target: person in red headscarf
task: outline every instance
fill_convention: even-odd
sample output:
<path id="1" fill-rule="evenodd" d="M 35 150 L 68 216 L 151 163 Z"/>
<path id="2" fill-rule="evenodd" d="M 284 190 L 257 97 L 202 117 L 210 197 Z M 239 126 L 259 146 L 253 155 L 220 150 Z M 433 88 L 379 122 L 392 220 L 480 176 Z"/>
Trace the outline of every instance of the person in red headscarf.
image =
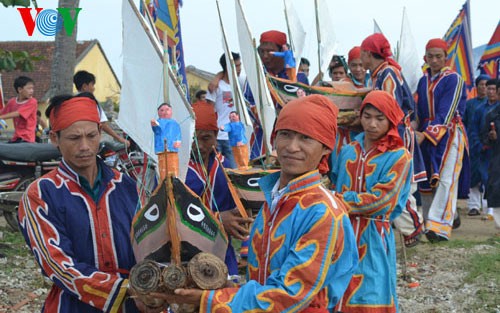
<path id="1" fill-rule="evenodd" d="M 396 288 L 396 249 L 394 232 L 391 223 L 405 208 L 410 192 L 410 186 L 412 175 L 412 156 L 404 146 L 403 141 L 399 135 L 397 127 L 401 122 L 403 113 L 394 98 L 388 92 L 376 90 L 369 93 L 362 102 L 360 119 L 363 131 L 352 143 L 342 148 L 338 162 L 334 164 L 331 179 L 334 189 L 349 209 L 349 216 L 355 232 L 360 258 L 360 262 L 346 291 L 335 311 L 346 312 L 398 312 Z"/>
<path id="2" fill-rule="evenodd" d="M 348 67 L 350 72 L 349 76 L 346 80 L 352 82 L 354 86 L 358 88 L 362 88 L 371 87 L 371 81 L 370 76 L 367 72 L 366 68 L 363 65 L 361 58 L 361 47 L 355 46 L 349 51 L 348 56 Z"/>
<path id="3" fill-rule="evenodd" d="M 401 72 L 401 68 L 392 57 L 392 52 L 390 44 L 384 35 L 380 33 L 376 33 L 371 35 L 364 39 L 361 45 L 361 52 L 360 56 L 364 67 L 370 71 L 372 83 L 372 89 L 386 91 L 394 97 L 404 114 L 404 123 L 399 124 L 398 130 L 401 137 L 404 141 L 405 145 L 413 156 L 413 173 L 412 196 L 410 196 L 410 202 L 403 214 L 395 222 L 396 227 L 402 232 L 405 237 L 405 242 L 408 247 L 415 245 L 422 231 L 423 225 L 423 218 L 421 213 L 417 210 L 416 201 L 413 194 L 417 189 L 417 183 L 426 179 L 426 173 L 419 145 L 415 144 L 415 137 L 414 128 L 417 124 L 415 110 L 416 112 L 415 101 L 413 95 L 408 85 Z"/>
<path id="4" fill-rule="evenodd" d="M 286 74 L 285 63 L 284 58 L 278 56 L 274 56 L 273 52 L 283 52 L 283 47 L 287 42 L 287 38 L 285 33 L 278 31 L 274 30 L 270 30 L 262 33 L 260 39 L 260 44 L 258 48 L 258 52 L 264 66 L 266 70 L 270 75 L 275 76 L 282 78 L 290 78 Z"/>
<path id="5" fill-rule="evenodd" d="M 426 46 L 426 51 L 424 59 L 429 66 L 420 80 L 417 87 L 417 109 L 419 122 L 417 136 L 427 169 L 427 181 L 420 183 L 419 187 L 422 197 L 422 206 L 425 222 L 427 239 L 432 242 L 445 241 L 450 239 L 453 223 L 455 214 L 459 189 L 459 176 L 466 147 L 467 139 L 465 129 L 461 118 L 464 114 L 466 103 L 466 87 L 461 76 L 446 66 L 447 45 L 444 40 L 438 38 L 429 40 Z M 465 186 L 465 193 L 469 191 L 469 186 Z"/>
<path id="6" fill-rule="evenodd" d="M 192 144 L 191 157 L 189 163 L 185 182 L 187 186 L 201 198 L 205 205 L 218 215 L 219 214 L 226 232 L 231 236 L 239 240 L 245 240 L 249 233 L 247 225 L 254 220 L 241 217 L 236 208 L 236 205 L 228 186 L 228 182 L 224 173 L 224 168 L 228 168 L 228 163 L 224 156 L 219 154 L 216 156 L 215 148 L 217 145 L 217 136 L 219 129 L 217 122 L 217 116 L 213 106 L 205 102 L 200 102 L 193 106 L 193 110 L 195 114 L 195 139 Z M 225 262 L 228 267 L 230 275 L 238 275 L 238 265 L 235 251 L 229 240 Z"/>
<path id="7" fill-rule="evenodd" d="M 281 111 L 276 124 L 276 148 L 282 171 L 260 178 L 259 184 L 265 195 L 266 200 L 252 227 L 249 246 L 247 283 L 241 286 L 216 290 L 178 289 L 175 296 L 155 295 L 171 302 L 200 304 L 200 312 L 255 312 L 259 311 L 282 312 L 290 311 L 324 313 L 331 312 L 344 292 L 358 259 L 353 231 L 343 203 L 322 186 L 320 173 L 327 170 L 327 157 L 334 145 L 338 110 L 328 98 L 320 95 L 311 95 L 291 101 Z"/>
<path id="8" fill-rule="evenodd" d="M 109 167 L 97 156 L 101 135 L 99 110 L 97 102 L 87 97 L 66 95 L 52 98 L 46 113 L 51 125 L 50 136 L 51 142 L 61 151 L 62 159 L 58 167 L 30 184 L 20 203 L 18 215 L 20 227 L 28 246 L 34 253 L 43 274 L 53 281 L 52 287 L 45 301 L 43 312 L 108 312 L 112 311 L 143 312 L 145 308 L 142 302 L 128 299 L 128 272 L 136 264 L 130 238 L 130 231 L 138 200 L 136 184 L 129 176 Z"/>
<path id="9" fill-rule="evenodd" d="M 276 77 L 291 80 L 296 80 L 288 75 L 284 59 L 285 58 L 274 55 L 275 52 L 283 52 L 283 46 L 287 44 L 287 37 L 285 33 L 275 30 L 271 30 L 262 33 L 260 39 L 260 43 L 258 48 L 258 52 L 264 66 L 265 71 L 270 75 Z M 258 158 L 266 154 L 266 146 L 262 126 L 259 121 L 253 92 L 249 87 L 249 84 L 245 84 L 244 96 L 250 108 L 251 113 L 251 117 L 254 123 L 254 131 L 250 140 L 250 159 Z M 281 106 L 276 99 L 273 99 L 277 111 L 281 110 Z M 303 75 L 298 75 L 302 79 L 306 76 Z M 302 83 L 306 83 L 306 80 L 301 80 Z"/>

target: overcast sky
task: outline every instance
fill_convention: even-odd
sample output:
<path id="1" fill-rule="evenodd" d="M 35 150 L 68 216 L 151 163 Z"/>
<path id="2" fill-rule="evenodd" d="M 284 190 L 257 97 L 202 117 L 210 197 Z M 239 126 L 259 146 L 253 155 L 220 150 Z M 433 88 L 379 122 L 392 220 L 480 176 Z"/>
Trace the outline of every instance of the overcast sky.
<path id="1" fill-rule="evenodd" d="M 428 39 L 443 36 L 463 5 L 463 0 L 327 0 L 339 46 L 338 54 L 346 54 L 351 47 L 360 44 L 363 39 L 373 32 L 373 18 L 377 22 L 393 46 L 399 37 L 403 7 L 406 8 L 416 45 L 421 56 Z M 181 20 L 186 64 L 212 72 L 219 71 L 218 59 L 222 52 L 221 38 L 215 0 L 183 0 L 181 11 Z M 78 40 L 98 39 L 103 47 L 117 75 L 121 78 L 122 68 L 121 48 L 122 37 L 121 0 L 80 0 L 80 12 L 78 28 Z M 242 0 L 246 15 L 253 35 L 258 39 L 261 32 L 270 29 L 286 31 L 282 0 Z M 499 19 L 498 0 L 471 0 L 472 39 L 473 47 L 487 43 L 491 37 Z M 0 18 L 1 24 L 0 41 L 13 40 L 27 41 L 42 40 L 53 40 L 54 37 L 45 37 L 36 30 L 32 37 L 28 37 L 17 9 L 0 7 Z M 305 28 L 308 33 L 303 55 L 310 59 L 312 64 L 317 64 L 315 39 L 314 0 L 292 0 L 293 4 L 301 16 Z M 237 40 L 234 7 L 234 0 L 220 0 L 222 14 L 231 47 L 237 51 Z M 56 9 L 57 0 L 37 0 L 39 7 L 46 9 Z M 314 67 L 312 73 L 317 71 Z"/>

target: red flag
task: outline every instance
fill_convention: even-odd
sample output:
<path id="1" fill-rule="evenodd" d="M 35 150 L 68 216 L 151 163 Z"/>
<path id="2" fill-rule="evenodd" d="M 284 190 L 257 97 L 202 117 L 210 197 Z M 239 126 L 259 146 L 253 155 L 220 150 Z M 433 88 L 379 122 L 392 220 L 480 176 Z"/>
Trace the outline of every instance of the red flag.
<path id="1" fill-rule="evenodd" d="M 479 68 L 482 74 L 485 74 L 493 78 L 499 79 L 500 77 L 500 24 L 500 20 L 495 31 L 486 48 L 479 62 L 478 68 Z"/>
<path id="2" fill-rule="evenodd" d="M 468 97 L 469 98 L 474 86 L 472 59 L 472 50 L 470 24 L 470 7 L 469 0 L 467 0 L 463 6 L 455 20 L 453 22 L 443 38 L 448 43 L 447 60 L 448 65 L 459 74 L 461 75 L 464 80 L 467 89 Z"/>

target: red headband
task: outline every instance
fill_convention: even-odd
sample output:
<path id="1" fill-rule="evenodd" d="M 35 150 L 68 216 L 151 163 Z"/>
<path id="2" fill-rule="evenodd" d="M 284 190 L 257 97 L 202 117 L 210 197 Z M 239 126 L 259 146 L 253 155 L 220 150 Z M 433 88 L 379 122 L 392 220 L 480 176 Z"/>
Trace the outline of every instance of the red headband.
<path id="1" fill-rule="evenodd" d="M 362 113 L 366 106 L 366 105 L 370 104 L 376 108 L 386 116 L 390 123 L 389 129 L 386 135 L 376 143 L 381 151 L 386 151 L 387 148 L 392 149 L 403 146 L 403 142 L 398 131 L 398 125 L 403 121 L 404 114 L 399 105 L 393 96 L 387 92 L 382 90 L 373 90 L 367 94 L 362 103 L 360 110 Z"/>
<path id="2" fill-rule="evenodd" d="M 445 54 L 447 51 L 447 42 L 439 38 L 436 38 L 434 39 L 429 40 L 426 46 L 426 50 L 433 48 L 438 48 L 444 50 Z"/>
<path id="3" fill-rule="evenodd" d="M 392 58 L 391 59 L 392 53 L 390 43 L 384 35 L 380 33 L 376 33 L 371 35 L 364 39 L 361 45 L 361 49 L 367 51 L 380 55 L 386 61 L 391 65 L 395 67 L 399 70 L 401 70 L 401 66 Z"/>
<path id="4" fill-rule="evenodd" d="M 391 46 L 387 39 L 382 33 L 376 33 L 371 35 L 364 39 L 361 45 L 361 49 L 377 54 L 381 56 L 385 59 L 392 56 Z"/>
<path id="5" fill-rule="evenodd" d="M 287 37 L 285 33 L 279 31 L 273 30 L 269 31 L 267 31 L 261 34 L 260 41 L 260 43 L 267 42 L 271 42 L 276 44 L 281 47 L 282 46 L 287 43 Z"/>
<path id="6" fill-rule="evenodd" d="M 98 124 L 100 123 L 100 119 L 98 107 L 95 101 L 86 97 L 75 97 L 63 102 L 60 106 L 53 109 L 50 113 L 50 117 L 49 119 L 52 131 L 58 131 L 63 130 L 70 126 L 74 123 L 80 121 L 90 121 Z"/>
<path id="7" fill-rule="evenodd" d="M 286 129 L 294 131 L 308 136 L 320 142 L 330 149 L 334 149 L 336 138 L 338 109 L 331 100 L 322 95 L 312 95 L 292 100 L 284 106 L 279 115 L 275 127 L 275 132 Z M 328 171 L 328 156 L 324 156 L 321 161 L 318 167 L 319 171 L 324 174 Z"/>
<path id="8" fill-rule="evenodd" d="M 361 55 L 361 47 L 357 46 L 355 46 L 349 51 L 348 56 L 348 63 L 356 59 L 360 59 Z"/>
<path id="9" fill-rule="evenodd" d="M 216 131 L 219 130 L 217 123 L 217 115 L 214 109 L 214 107 L 206 102 L 200 102 L 192 106 L 192 108 L 195 114 L 195 130 L 212 130 Z"/>

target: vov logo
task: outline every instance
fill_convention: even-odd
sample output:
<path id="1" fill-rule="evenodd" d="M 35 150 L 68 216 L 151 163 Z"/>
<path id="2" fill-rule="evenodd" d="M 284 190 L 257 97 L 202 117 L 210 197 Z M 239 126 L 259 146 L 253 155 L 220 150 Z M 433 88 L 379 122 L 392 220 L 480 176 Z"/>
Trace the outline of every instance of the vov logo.
<path id="1" fill-rule="evenodd" d="M 45 36 L 55 36 L 64 26 L 67 36 L 71 36 L 75 27 L 81 8 L 63 8 L 51 9 L 35 8 L 35 16 L 32 15 L 32 8 L 17 8 L 20 14 L 28 35 L 28 36 L 32 36 L 35 28 L 36 27 L 41 34 Z M 71 13 L 73 10 L 75 11 L 73 17 Z"/>

